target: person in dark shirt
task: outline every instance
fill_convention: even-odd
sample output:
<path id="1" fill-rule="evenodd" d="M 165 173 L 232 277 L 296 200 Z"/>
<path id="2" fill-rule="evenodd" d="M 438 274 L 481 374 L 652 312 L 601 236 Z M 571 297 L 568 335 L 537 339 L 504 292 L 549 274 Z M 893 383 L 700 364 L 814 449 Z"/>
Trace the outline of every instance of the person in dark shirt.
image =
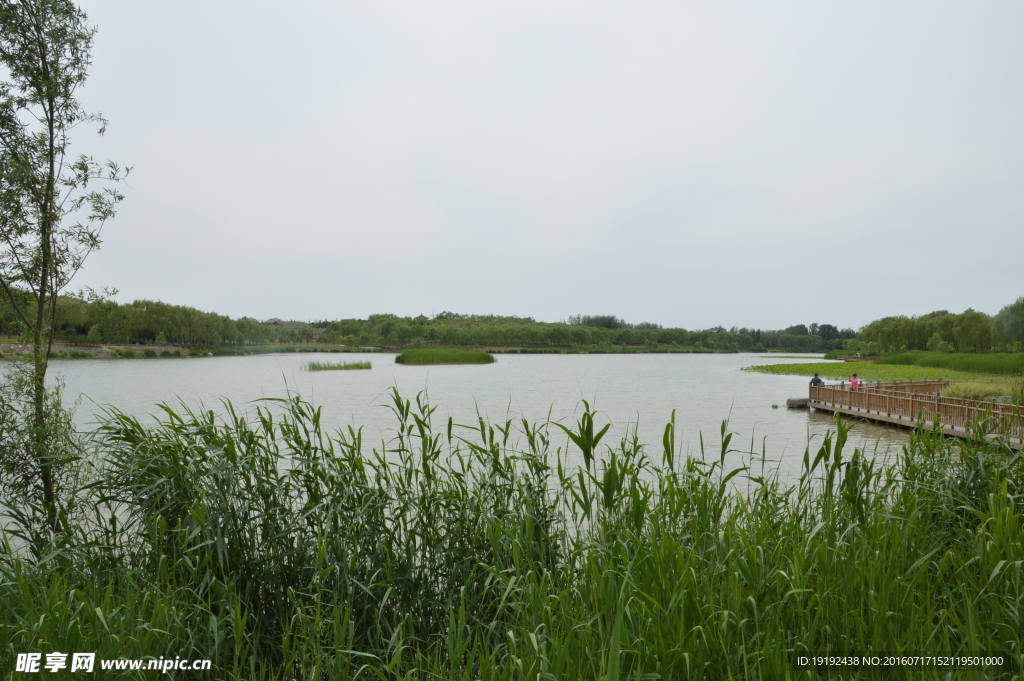
<path id="1" fill-rule="evenodd" d="M 819 376 L 816 372 L 810 382 L 810 385 L 814 386 L 815 385 L 819 385 L 824 383 L 824 382 Z"/>

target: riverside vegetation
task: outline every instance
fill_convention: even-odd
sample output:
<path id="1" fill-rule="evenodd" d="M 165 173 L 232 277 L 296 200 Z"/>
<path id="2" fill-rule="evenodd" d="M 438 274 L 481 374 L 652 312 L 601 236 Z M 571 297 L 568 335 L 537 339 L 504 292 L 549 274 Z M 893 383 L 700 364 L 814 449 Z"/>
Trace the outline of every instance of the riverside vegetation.
<path id="1" fill-rule="evenodd" d="M 416 344 L 460 347 L 527 348 L 535 351 L 588 348 L 602 351 L 653 350 L 684 352 L 727 352 L 774 349 L 797 351 L 830 350 L 857 336 L 853 329 L 841 329 L 829 324 L 797 325 L 780 330 L 717 327 L 701 330 L 666 328 L 647 322 L 631 324 L 612 315 L 575 315 L 562 322 L 539 322 L 531 318 L 493 315 L 466 315 L 443 311 L 432 319 L 402 317 L 392 314 L 371 315 L 366 319 L 321 320 L 304 329 L 280 328 L 246 317 L 238 319 L 163 302 L 142 300 L 122 304 L 112 301 L 89 302 L 64 295 L 55 304 L 55 334 L 58 341 L 71 344 L 152 345 L 172 345 L 184 347 L 253 349 L 277 342 L 312 343 L 312 327 L 325 328 L 319 343 L 355 347 L 408 347 Z M 17 313 L 8 302 L 0 297 L 0 335 L 17 331 Z"/>
<path id="2" fill-rule="evenodd" d="M 998 397 L 1009 397 L 1015 404 L 1024 405 L 1024 382 L 967 381 L 952 384 L 944 388 L 941 393 L 943 397 L 949 397 L 976 400 L 987 400 Z"/>
<path id="3" fill-rule="evenodd" d="M 316 362 L 306 363 L 305 367 L 307 371 L 323 371 L 346 370 L 367 370 L 372 368 L 372 364 L 366 361 L 358 362 L 346 362 L 338 363 Z"/>
<path id="4" fill-rule="evenodd" d="M 539 322 L 531 318 L 491 315 L 469 315 L 443 312 L 431 319 L 379 314 L 363 319 L 321 320 L 301 329 L 275 327 L 247 317 L 239 319 L 160 302 L 140 300 L 122 305 L 112 301 L 90 302 L 64 296 L 57 305 L 56 337 L 64 343 L 175 345 L 224 354 L 239 351 L 250 352 L 281 343 L 312 344 L 313 327 L 323 328 L 320 345 L 359 348 L 453 347 L 527 351 L 652 352 L 736 352 L 740 351 L 827 352 L 890 354 L 906 350 L 983 353 L 993 350 L 1017 352 L 1024 348 L 1024 298 L 1004 307 L 995 317 L 971 309 L 957 315 L 942 310 L 918 317 L 887 317 L 868 324 L 860 333 L 828 324 L 799 324 L 777 330 L 717 327 L 701 330 L 662 327 L 648 322 L 632 324 L 612 315 L 575 315 L 562 322 Z M 0 298 L 0 335 L 17 330 L 17 315 L 7 302 Z"/>
<path id="5" fill-rule="evenodd" d="M 724 422 L 715 448 L 685 458 L 677 449 L 674 414 L 657 449 L 643 445 L 633 430 L 614 443 L 586 403 L 576 423 L 435 423 L 435 410 L 419 398 L 412 402 L 393 394 L 394 439 L 368 452 L 355 427 L 331 435 L 321 430 L 320 410 L 299 399 L 267 400 L 251 419 L 226 406 L 226 415 L 164 407 L 161 421 L 151 426 L 118 411 L 109 412 L 64 496 L 65 532 L 54 535 L 31 503 L 13 507 L 0 562 L 0 676 L 8 678 L 15 652 L 94 651 L 101 658 L 212 658 L 219 679 L 798 679 L 830 678 L 826 670 L 797 669 L 796 655 L 889 652 L 1003 654 L 1003 668 L 954 672 L 951 678 L 1018 678 L 1024 622 L 1024 539 L 1020 503 L 1024 473 L 1019 453 L 979 440 L 954 441 L 922 427 L 889 465 L 848 449 L 846 425 L 807 448 L 798 477 L 782 479 L 763 454 L 739 456 Z M 844 671 L 833 678 L 947 679 L 951 672 L 918 668 Z M 572 441 L 579 459 L 559 443 Z"/>
<path id="6" fill-rule="evenodd" d="M 988 374 L 987 379 L 1001 384 L 1019 382 L 1019 378 L 1024 371 L 1024 353 L 956 353 L 917 351 L 910 351 L 876 359 L 849 364 L 844 362 L 808 362 L 752 366 L 749 370 L 765 373 L 813 376 L 816 372 L 824 378 L 845 379 L 855 372 L 864 380 L 876 381 L 948 379 L 962 381 L 977 382 L 980 374 Z"/>
<path id="7" fill-rule="evenodd" d="M 874 360 L 879 364 L 931 367 L 950 369 L 966 372 L 1021 375 L 1024 371 L 1024 353 L 1007 354 L 1003 353 L 980 354 L 974 353 L 952 353 L 917 351 L 909 351 Z"/>
<path id="8" fill-rule="evenodd" d="M 896 365 L 878 364 L 874 362 L 802 362 L 796 363 L 750 366 L 746 370 L 781 375 L 799 375 L 811 377 L 817 372 L 822 378 L 841 380 L 849 378 L 852 373 L 857 373 L 862 380 L 873 381 L 924 380 L 946 379 L 953 380 L 978 380 L 979 374 L 937 367 L 925 367 L 913 365 Z M 1003 377 L 993 376 L 992 380 L 1009 382 L 1016 381 L 1016 377 Z"/>
<path id="9" fill-rule="evenodd" d="M 457 349 L 408 349 L 401 352 L 395 359 L 395 363 L 410 365 L 468 364 L 489 364 L 495 362 L 495 358 L 490 353 L 478 351 L 472 351 Z"/>

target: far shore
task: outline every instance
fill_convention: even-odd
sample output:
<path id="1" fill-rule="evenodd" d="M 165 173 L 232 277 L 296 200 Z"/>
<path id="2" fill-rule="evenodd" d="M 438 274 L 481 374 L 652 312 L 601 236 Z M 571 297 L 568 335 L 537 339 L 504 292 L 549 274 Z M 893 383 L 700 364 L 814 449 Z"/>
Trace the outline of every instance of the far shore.
<path id="1" fill-rule="evenodd" d="M 254 346 L 193 346 L 145 344 L 96 344 L 55 342 L 52 347 L 50 359 L 125 359 L 203 357 L 282 353 L 379 353 L 398 354 L 413 347 L 365 347 L 309 343 L 295 344 L 274 344 Z M 737 351 L 725 351 L 695 346 L 597 346 L 538 347 L 534 346 L 478 346 L 472 347 L 452 346 L 458 349 L 473 350 L 499 354 L 757 354 L 763 357 L 764 353 L 741 353 Z M 25 360 L 31 358 L 31 343 L 0 343 L 0 360 Z M 809 353 L 804 356 L 785 355 L 779 352 L 778 358 L 809 359 L 821 359 L 821 353 Z M 447 346 L 421 346 L 425 349 Z"/>

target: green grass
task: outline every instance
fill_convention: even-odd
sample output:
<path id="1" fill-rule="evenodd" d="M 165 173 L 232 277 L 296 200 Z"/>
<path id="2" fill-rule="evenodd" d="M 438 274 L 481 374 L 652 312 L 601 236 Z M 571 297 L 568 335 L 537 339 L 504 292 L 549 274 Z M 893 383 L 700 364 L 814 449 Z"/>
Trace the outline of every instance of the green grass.
<path id="1" fill-rule="evenodd" d="M 1018 382 L 1013 383 L 1004 381 L 994 382 L 967 381 L 955 383 L 945 388 L 941 394 L 946 397 L 950 397 L 977 400 L 986 400 L 993 397 L 1006 396 L 1012 397 L 1017 404 L 1024 404 L 1024 383 Z"/>
<path id="2" fill-rule="evenodd" d="M 947 379 L 954 380 L 977 380 L 977 374 L 945 368 L 899 365 L 879 364 L 871 362 L 841 363 L 830 362 L 808 363 L 749 366 L 747 370 L 771 374 L 812 376 L 815 372 L 826 379 L 847 379 L 855 372 L 862 380 L 873 381 L 921 380 Z M 1009 381 L 1015 380 L 1009 377 L 1001 378 L 996 376 L 996 380 Z"/>
<path id="3" fill-rule="evenodd" d="M 358 362 L 345 362 L 339 363 L 315 362 L 306 363 L 305 367 L 307 371 L 323 371 L 346 370 L 355 370 L 372 369 L 371 363 L 366 361 Z"/>
<path id="4" fill-rule="evenodd" d="M 965 353 L 949 353 L 918 351 L 910 351 L 875 360 L 880 364 L 899 365 L 911 365 L 950 369 L 959 371 L 995 374 L 1024 374 L 1024 353 L 1011 354 L 1003 353 L 987 353 L 983 354 Z"/>
<path id="5" fill-rule="evenodd" d="M 468 364 L 487 364 L 495 362 L 495 358 L 488 352 L 443 348 L 435 349 L 408 349 L 401 352 L 395 359 L 396 363 L 410 365 Z"/>
<path id="6" fill-rule="evenodd" d="M 15 652 L 91 651 L 101 659 L 161 657 L 212 658 L 217 679 L 523 679 L 830 679 L 794 665 L 796 655 L 819 653 L 1001 653 L 1020 668 L 1024 619 L 1024 536 L 1020 504 L 1024 475 L 1018 454 L 996 445 L 919 432 L 891 464 L 883 466 L 848 446 L 845 426 L 805 452 L 798 477 L 781 481 L 754 455 L 748 472 L 734 464 L 736 446 L 724 423 L 718 445 L 686 459 L 678 450 L 673 417 L 659 446 L 646 448 L 633 431 L 613 442 L 587 407 L 575 425 L 479 422 L 470 428 L 435 419 L 433 407 L 393 395 L 394 439 L 368 452 L 356 427 L 331 435 L 321 430 L 321 412 L 300 400 L 268 401 L 253 418 L 167 408 L 157 426 L 114 411 L 101 430 L 101 462 L 82 482 L 78 506 L 69 510 L 70 537 L 27 536 L 35 550 L 21 555 L 0 552 L 0 677 L 8 679 Z M 1009 671 L 989 675 L 904 668 L 860 674 L 846 670 L 830 678 L 927 679 L 1010 678 Z M 584 452 L 582 461 L 564 456 L 569 439 Z M 32 509 L 23 509 L 14 521 L 32 528 Z"/>

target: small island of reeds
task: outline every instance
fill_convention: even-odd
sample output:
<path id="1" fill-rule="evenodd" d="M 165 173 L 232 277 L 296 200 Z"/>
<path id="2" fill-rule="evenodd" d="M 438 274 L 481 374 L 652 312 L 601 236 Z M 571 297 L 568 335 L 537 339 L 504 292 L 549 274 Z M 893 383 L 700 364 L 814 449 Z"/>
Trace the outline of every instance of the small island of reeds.
<path id="1" fill-rule="evenodd" d="M 372 369 L 371 363 L 366 361 L 360 362 L 344 362 L 340 363 L 318 362 L 314 361 L 306 364 L 306 371 L 322 371 L 345 370 L 353 370 Z"/>
<path id="2" fill-rule="evenodd" d="M 401 352 L 396 358 L 396 363 L 410 365 L 474 364 L 489 364 L 497 361 L 489 352 L 446 348 L 427 348 L 425 349 L 408 349 Z"/>

